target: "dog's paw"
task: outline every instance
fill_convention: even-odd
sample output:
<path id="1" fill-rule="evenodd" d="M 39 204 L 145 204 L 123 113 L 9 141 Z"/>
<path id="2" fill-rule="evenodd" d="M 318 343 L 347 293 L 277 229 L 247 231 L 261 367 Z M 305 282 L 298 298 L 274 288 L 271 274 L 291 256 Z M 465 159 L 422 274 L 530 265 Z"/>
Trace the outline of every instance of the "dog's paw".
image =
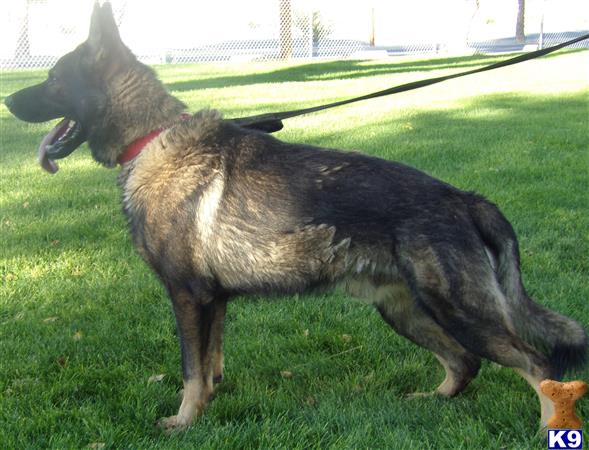
<path id="1" fill-rule="evenodd" d="M 167 433 L 171 433 L 177 431 L 182 431 L 186 429 L 191 424 L 184 420 L 179 416 L 175 415 L 175 416 L 166 417 L 162 418 L 157 421 L 157 427 Z"/>

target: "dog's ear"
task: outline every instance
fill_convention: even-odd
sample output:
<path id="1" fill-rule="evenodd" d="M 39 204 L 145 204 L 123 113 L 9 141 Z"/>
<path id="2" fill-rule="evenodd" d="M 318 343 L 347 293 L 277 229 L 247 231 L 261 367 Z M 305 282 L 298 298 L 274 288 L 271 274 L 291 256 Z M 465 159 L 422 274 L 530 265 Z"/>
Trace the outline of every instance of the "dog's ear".
<path id="1" fill-rule="evenodd" d="M 94 3 L 93 9 L 90 22 L 90 30 L 89 34 L 88 41 L 96 41 L 101 33 L 100 25 L 101 19 L 101 6 L 98 0 L 96 0 Z"/>
<path id="2" fill-rule="evenodd" d="M 105 2 L 101 7 L 97 0 L 94 5 L 90 26 L 89 36 L 86 42 L 91 52 L 92 57 L 95 62 L 100 62 L 104 64 L 107 61 L 113 61 L 122 62 L 126 61 L 128 57 L 132 57 L 131 53 L 121 40 L 118 28 L 115 21 L 113 12 L 110 2 Z"/>
<path id="3" fill-rule="evenodd" d="M 117 44 L 122 44 L 117 26 L 115 22 L 113 11 L 110 3 L 108 1 L 101 6 L 97 0 L 94 5 L 93 12 L 91 17 L 90 30 L 87 42 L 94 47 L 110 47 Z"/>

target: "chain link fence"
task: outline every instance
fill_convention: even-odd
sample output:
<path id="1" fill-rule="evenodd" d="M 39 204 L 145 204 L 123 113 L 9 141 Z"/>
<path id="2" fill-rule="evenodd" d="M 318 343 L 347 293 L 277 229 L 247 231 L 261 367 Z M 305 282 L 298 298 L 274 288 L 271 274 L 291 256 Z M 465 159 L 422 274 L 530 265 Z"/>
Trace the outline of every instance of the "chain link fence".
<path id="1" fill-rule="evenodd" d="M 146 63 L 157 64 L 208 61 L 250 61 L 298 58 L 366 59 L 410 54 L 451 55 L 521 51 L 554 44 L 587 32 L 589 28 L 586 0 L 525 0 L 524 16 L 520 16 L 520 0 L 372 0 L 361 2 L 334 0 L 265 0 L 198 2 L 187 0 L 170 0 L 155 2 L 140 0 L 111 0 L 123 40 Z M 7 69 L 51 66 L 63 54 L 85 39 L 94 0 L 4 0 L 0 6 L 0 68 Z M 516 37 L 516 24 L 520 18 L 526 35 Z M 576 46 L 588 46 L 585 41 Z"/>

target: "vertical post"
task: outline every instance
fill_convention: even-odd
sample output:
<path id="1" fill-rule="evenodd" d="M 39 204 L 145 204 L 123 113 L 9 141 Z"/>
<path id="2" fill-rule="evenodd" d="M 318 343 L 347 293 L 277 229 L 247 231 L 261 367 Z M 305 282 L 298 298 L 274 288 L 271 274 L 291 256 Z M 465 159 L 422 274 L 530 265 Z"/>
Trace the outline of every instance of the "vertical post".
<path id="1" fill-rule="evenodd" d="M 313 12 L 311 8 L 309 10 L 308 32 L 308 57 L 311 58 L 313 57 L 314 43 L 314 38 L 313 17 Z"/>
<path id="2" fill-rule="evenodd" d="M 546 1 L 544 0 L 542 4 L 542 11 L 540 25 L 540 29 L 538 45 L 538 49 L 543 49 L 544 47 L 544 21 L 545 5 Z"/>
<path id="3" fill-rule="evenodd" d="M 25 67 L 31 64 L 30 39 L 29 27 L 30 11 L 30 0 L 27 0 L 25 4 L 25 13 L 22 26 L 19 32 L 19 35 L 17 39 L 17 43 L 14 57 L 17 62 L 18 67 Z"/>
<path id="4" fill-rule="evenodd" d="M 525 0 L 518 0 L 518 11 L 516 23 L 516 40 L 518 43 L 525 44 L 526 39 L 525 34 Z"/>
<path id="5" fill-rule="evenodd" d="M 370 10 L 370 24 L 369 45 L 372 47 L 376 46 L 375 45 L 375 9 L 373 6 Z"/>
<path id="6" fill-rule="evenodd" d="M 280 10 L 279 14 L 280 18 L 280 59 L 288 59 L 292 57 L 292 21 L 291 0 L 280 0 L 279 5 Z"/>

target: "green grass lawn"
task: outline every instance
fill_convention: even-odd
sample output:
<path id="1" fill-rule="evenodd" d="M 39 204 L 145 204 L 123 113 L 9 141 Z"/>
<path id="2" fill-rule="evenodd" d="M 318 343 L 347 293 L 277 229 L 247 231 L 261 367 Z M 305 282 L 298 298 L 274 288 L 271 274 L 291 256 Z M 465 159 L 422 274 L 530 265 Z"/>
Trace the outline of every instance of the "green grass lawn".
<path id="1" fill-rule="evenodd" d="M 83 448 L 101 442 L 108 448 L 432 448 L 546 449 L 545 438 L 536 435 L 540 409 L 534 393 L 514 372 L 487 362 L 465 393 L 454 399 L 405 399 L 408 392 L 432 390 L 443 379 L 443 370 L 432 355 L 394 334 L 372 308 L 336 295 L 268 299 L 242 298 L 229 305 L 226 335 L 226 377 L 205 414 L 188 432 L 167 436 L 152 426 L 158 417 L 175 414 L 181 382 L 180 357 L 171 307 L 161 286 L 133 250 L 121 210 L 115 170 L 105 170 L 92 161 L 85 146 L 62 163 L 60 172 L 50 177 L 36 163 L 36 147 L 49 125 L 19 123 L 0 105 L 0 448 Z M 477 191 L 500 205 L 520 236 L 524 282 L 537 301 L 589 325 L 589 147 L 589 85 L 587 77 L 588 52 L 571 52 L 402 94 L 290 120 L 277 136 L 285 140 L 360 151 L 413 165 L 463 189 Z M 194 110 L 211 106 L 231 117 L 309 106 L 383 89 L 389 86 L 477 66 L 498 58 L 470 57 L 441 59 L 298 63 L 265 63 L 242 65 L 209 64 L 156 67 L 165 84 Z M 1 73 L 0 100 L 13 91 L 43 79 L 43 71 L 20 71 Z M 589 400 L 578 404 L 579 415 L 589 421 Z M 568 375 L 589 381 L 589 371 Z M 149 382 L 150 376 L 166 374 L 160 382 Z"/>

